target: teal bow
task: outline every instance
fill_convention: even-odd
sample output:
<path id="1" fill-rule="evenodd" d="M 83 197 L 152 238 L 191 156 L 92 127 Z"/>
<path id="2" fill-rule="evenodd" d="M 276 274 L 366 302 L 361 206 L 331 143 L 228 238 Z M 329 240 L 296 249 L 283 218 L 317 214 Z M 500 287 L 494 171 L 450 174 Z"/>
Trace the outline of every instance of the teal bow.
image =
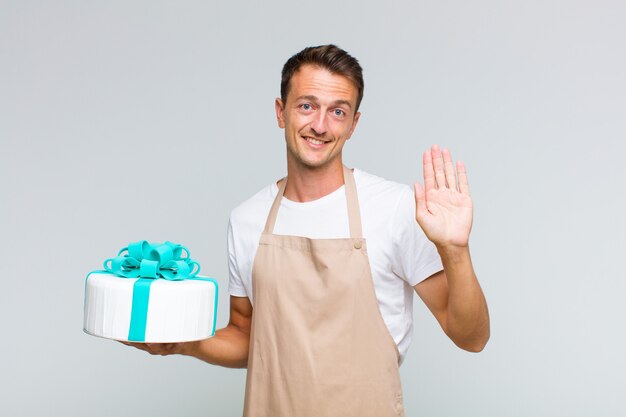
<path id="1" fill-rule="evenodd" d="M 124 278 L 138 278 L 133 287 L 133 293 L 131 314 L 128 341 L 145 342 L 145 337 L 150 288 L 155 279 L 161 278 L 172 281 L 176 281 L 188 279 L 204 279 L 202 278 L 195 278 L 200 269 L 200 264 L 191 259 L 189 250 L 184 246 L 167 241 L 162 244 L 156 243 L 152 244 L 145 240 L 130 244 L 119 251 L 117 257 L 106 259 L 104 263 L 104 268 L 108 272 Z"/>
<path id="2" fill-rule="evenodd" d="M 152 279 L 163 278 L 169 280 L 181 280 L 195 277 L 200 269 L 200 265 L 190 258 L 189 250 L 184 246 L 167 241 L 163 244 L 157 243 L 152 244 L 145 240 L 129 244 L 118 252 L 118 256 L 105 260 L 104 267 L 106 271 L 125 278 L 148 278 Z"/>

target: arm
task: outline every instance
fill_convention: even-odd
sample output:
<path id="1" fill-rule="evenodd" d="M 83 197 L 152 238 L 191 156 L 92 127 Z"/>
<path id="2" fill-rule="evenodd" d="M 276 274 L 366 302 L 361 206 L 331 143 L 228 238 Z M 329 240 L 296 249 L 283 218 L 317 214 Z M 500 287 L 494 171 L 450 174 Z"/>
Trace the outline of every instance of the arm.
<path id="1" fill-rule="evenodd" d="M 245 368 L 247 365 L 252 313 L 253 309 L 248 297 L 240 297 L 230 296 L 230 318 L 227 326 L 216 331 L 215 336 L 199 341 L 179 343 L 141 343 L 121 342 L 148 352 L 154 355 L 163 355 L 180 354 L 195 357 L 211 364 L 234 368 Z"/>
<path id="2" fill-rule="evenodd" d="M 458 181 L 450 153 L 444 148 L 443 153 L 436 144 L 430 151 L 424 153 L 424 189 L 419 183 L 415 183 L 416 209 L 416 218 L 426 235 L 436 246 L 445 270 L 435 274 L 414 287 L 417 293 L 433 314 L 444 331 L 457 346 L 469 351 L 480 352 L 489 340 L 490 328 L 487 304 L 473 269 L 468 244 L 472 221 L 473 207 L 469 192 L 465 167 L 460 161 L 457 163 Z"/>
<path id="3" fill-rule="evenodd" d="M 443 330 L 456 345 L 465 350 L 472 352 L 480 352 L 484 347 L 489 339 L 490 329 L 487 305 L 473 270 L 465 270 L 460 273 L 451 273 L 444 260 L 444 269 L 418 284 L 414 287 L 416 292 L 433 314 Z"/>

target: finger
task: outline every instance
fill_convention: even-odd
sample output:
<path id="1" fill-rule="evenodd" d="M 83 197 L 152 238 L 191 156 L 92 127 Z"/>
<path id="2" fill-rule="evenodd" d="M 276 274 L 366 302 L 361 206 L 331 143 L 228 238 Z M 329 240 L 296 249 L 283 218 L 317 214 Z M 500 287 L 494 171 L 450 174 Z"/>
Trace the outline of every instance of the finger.
<path id="1" fill-rule="evenodd" d="M 457 161 L 456 165 L 457 167 L 458 176 L 459 180 L 459 189 L 462 194 L 470 195 L 469 189 L 469 185 L 468 183 L 467 172 L 464 163 L 461 161 Z"/>
<path id="2" fill-rule="evenodd" d="M 444 148 L 442 151 L 446 181 L 450 189 L 457 190 L 456 172 L 454 168 L 454 164 L 450 153 L 448 149 Z"/>
<path id="3" fill-rule="evenodd" d="M 147 349 L 146 349 L 150 354 L 155 355 L 162 355 L 166 354 L 168 347 L 169 344 L 165 343 L 146 343 Z"/>
<path id="4" fill-rule="evenodd" d="M 147 351 L 148 351 L 148 346 L 144 343 L 138 343 L 126 341 L 118 341 L 121 343 L 127 346 L 133 347 L 140 350 Z"/>
<path id="5" fill-rule="evenodd" d="M 439 145 L 433 145 L 431 149 L 433 168 L 434 166 L 435 177 L 437 185 L 437 188 L 441 188 L 446 187 L 446 183 L 442 157 L 441 152 Z"/>
<path id="6" fill-rule="evenodd" d="M 163 355 L 169 355 L 173 353 L 175 344 L 173 343 L 168 343 L 163 345 L 163 348 L 160 354 Z"/>
<path id="7" fill-rule="evenodd" d="M 426 195 L 424 190 L 419 182 L 416 182 L 414 185 L 415 196 L 416 206 L 416 217 L 421 217 L 427 214 L 428 210 L 427 211 Z"/>
<path id="8" fill-rule="evenodd" d="M 423 153 L 423 164 L 424 184 L 425 192 L 427 193 L 431 190 L 436 189 L 435 177 L 432 160 L 432 156 L 429 150 Z"/>
<path id="9" fill-rule="evenodd" d="M 170 355 L 175 353 L 175 347 L 178 345 L 175 343 L 145 343 L 148 347 L 147 351 L 153 355 L 158 355 L 165 356 Z"/>

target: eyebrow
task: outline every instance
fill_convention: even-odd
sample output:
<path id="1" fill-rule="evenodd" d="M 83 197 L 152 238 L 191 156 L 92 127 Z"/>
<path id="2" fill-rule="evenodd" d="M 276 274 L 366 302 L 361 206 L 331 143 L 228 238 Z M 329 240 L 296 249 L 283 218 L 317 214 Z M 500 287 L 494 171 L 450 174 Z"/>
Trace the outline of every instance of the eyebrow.
<path id="1" fill-rule="evenodd" d="M 350 110 L 352 107 L 351 103 L 347 100 L 339 99 L 341 100 L 335 100 L 335 101 L 331 103 L 331 107 L 342 105 L 346 105 Z M 307 100 L 315 102 L 319 101 L 318 97 L 317 97 L 313 95 L 305 95 L 303 96 L 297 97 L 296 100 Z"/>

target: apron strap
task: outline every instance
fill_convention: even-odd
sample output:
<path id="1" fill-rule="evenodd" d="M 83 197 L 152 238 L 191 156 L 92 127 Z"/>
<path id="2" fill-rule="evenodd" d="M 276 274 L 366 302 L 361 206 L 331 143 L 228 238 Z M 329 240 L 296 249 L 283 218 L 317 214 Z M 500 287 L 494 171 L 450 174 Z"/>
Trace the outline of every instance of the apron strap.
<path id="1" fill-rule="evenodd" d="M 343 169 L 344 173 L 345 190 L 347 203 L 349 224 L 350 233 L 350 237 L 359 239 L 363 237 L 362 232 L 362 226 L 360 212 L 360 207 L 353 172 L 344 165 Z"/>
<path id="2" fill-rule="evenodd" d="M 286 187 L 287 179 L 286 177 L 281 179 L 279 183 L 279 187 L 278 192 L 271 207 L 266 223 L 263 233 L 266 234 L 272 234 L 273 232 L 277 217 L 278 211 Z"/>
<path id="3" fill-rule="evenodd" d="M 362 238 L 362 227 L 358 197 L 353 172 L 343 165 L 343 170 L 346 196 L 348 213 L 350 236 L 352 238 Z M 287 179 L 283 178 L 279 183 L 279 190 L 273 203 L 270 210 L 263 233 L 272 235 L 283 195 L 286 187 Z"/>

